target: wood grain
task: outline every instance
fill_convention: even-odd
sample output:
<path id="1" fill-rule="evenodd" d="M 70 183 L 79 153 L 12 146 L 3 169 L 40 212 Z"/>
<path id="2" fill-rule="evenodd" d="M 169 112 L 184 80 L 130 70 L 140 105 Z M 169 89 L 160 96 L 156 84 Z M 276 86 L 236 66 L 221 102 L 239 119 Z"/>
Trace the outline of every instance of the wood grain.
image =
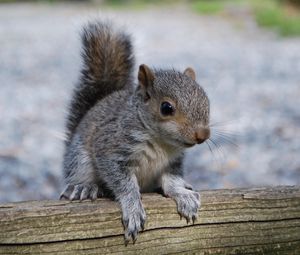
<path id="1" fill-rule="evenodd" d="M 93 202 L 88 201 L 80 202 L 56 201 L 35 201 L 0 204 L 0 254 L 170 254 L 174 253 L 193 254 L 300 254 L 300 187 L 282 187 L 200 191 L 202 204 L 196 224 L 187 224 L 184 219 L 180 220 L 174 201 L 156 194 L 143 194 L 143 202 L 147 215 L 147 222 L 144 232 L 140 233 L 135 245 L 124 246 L 123 229 L 121 222 L 121 213 L 117 204 L 104 198 Z"/>

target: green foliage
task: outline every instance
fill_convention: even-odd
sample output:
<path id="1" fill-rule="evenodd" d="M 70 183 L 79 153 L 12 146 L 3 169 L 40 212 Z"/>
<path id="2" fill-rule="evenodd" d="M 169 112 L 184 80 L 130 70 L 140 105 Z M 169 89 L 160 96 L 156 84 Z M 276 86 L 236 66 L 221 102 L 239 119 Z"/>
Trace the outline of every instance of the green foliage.
<path id="1" fill-rule="evenodd" d="M 225 1 L 219 0 L 203 0 L 201 1 L 194 1 L 193 4 L 193 9 L 198 12 L 204 14 L 216 14 L 221 12 L 224 8 Z"/>
<path id="2" fill-rule="evenodd" d="M 281 35 L 286 36 L 300 36 L 300 14 L 290 15 L 283 7 L 283 1 L 265 0 L 263 5 L 256 2 L 254 8 L 255 17 L 257 22 L 260 26 L 272 28 L 277 30 Z"/>
<path id="3" fill-rule="evenodd" d="M 258 24 L 263 26 L 274 27 L 278 26 L 283 18 L 282 12 L 276 7 L 274 6 L 270 6 L 261 8 L 261 6 L 256 6 L 255 8 L 256 20 L 258 23 Z"/>
<path id="4" fill-rule="evenodd" d="M 281 35 L 286 36 L 300 36 L 300 0 L 193 0 L 192 3 L 192 8 L 197 12 L 201 14 L 210 15 L 218 14 L 222 12 L 226 12 L 226 8 L 229 6 L 238 5 L 242 5 L 247 6 L 253 10 L 253 13 L 257 22 L 260 26 L 265 27 L 271 28 L 277 30 Z M 289 13 L 287 7 L 294 10 L 293 14 Z"/>
<path id="5" fill-rule="evenodd" d="M 178 0 L 154 0 L 103 0 L 104 4 L 109 7 L 125 9 L 127 8 L 134 9 L 143 9 L 146 7 L 155 5 L 166 6 L 177 4 L 180 1 Z"/>

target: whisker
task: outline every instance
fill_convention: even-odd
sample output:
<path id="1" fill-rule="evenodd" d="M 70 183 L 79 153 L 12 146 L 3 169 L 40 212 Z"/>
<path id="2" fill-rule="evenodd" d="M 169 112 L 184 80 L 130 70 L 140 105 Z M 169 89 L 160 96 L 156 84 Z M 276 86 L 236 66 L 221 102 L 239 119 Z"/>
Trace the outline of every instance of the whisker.
<path id="1" fill-rule="evenodd" d="M 218 154 L 222 161 L 225 161 L 225 156 L 224 152 L 222 148 L 213 138 L 209 138 L 208 140 L 215 146 L 216 150 L 218 153 Z"/>
<path id="2" fill-rule="evenodd" d="M 239 148 L 239 145 L 233 141 L 225 137 L 218 137 L 218 138 L 222 144 L 231 146 L 235 148 Z"/>
<path id="3" fill-rule="evenodd" d="M 223 144 L 232 146 L 236 148 L 239 148 L 238 141 L 244 139 L 244 135 L 241 134 L 237 132 L 224 129 L 214 128 L 212 130 L 212 135 L 218 139 Z"/>
<path id="4" fill-rule="evenodd" d="M 223 166 L 222 162 L 226 163 L 226 154 L 225 152 L 227 147 L 224 146 L 229 146 L 235 149 L 239 148 L 239 144 L 240 140 L 244 139 L 245 135 L 233 129 L 235 129 L 232 124 L 234 124 L 239 121 L 240 121 L 241 117 L 240 119 L 230 120 L 229 121 L 215 122 L 210 124 L 209 127 L 211 130 L 211 136 L 206 142 L 209 149 L 215 158 L 215 153 L 217 156 L 217 162 L 219 166 L 220 169 L 223 169 L 224 165 Z"/>
<path id="5" fill-rule="evenodd" d="M 207 145 L 209 149 L 212 154 L 213 158 L 213 160 L 220 169 L 222 168 L 222 165 L 220 161 L 220 157 L 216 156 L 214 149 L 212 147 L 213 144 L 210 144 L 211 141 L 209 139 L 204 142 L 207 144 Z M 216 146 L 215 148 L 217 150 L 218 150 Z"/>
<path id="6" fill-rule="evenodd" d="M 219 149 L 220 147 L 221 146 L 217 143 L 216 142 L 213 138 L 209 138 L 209 142 L 210 140 L 214 145 L 215 147 Z"/>
<path id="7" fill-rule="evenodd" d="M 223 134 L 215 134 L 216 139 L 220 140 L 223 144 L 230 145 L 235 147 L 237 148 L 240 146 L 237 143 L 236 139 L 233 138 L 229 136 L 227 136 Z"/>
<path id="8" fill-rule="evenodd" d="M 224 132 L 223 132 L 215 131 L 217 132 L 212 132 L 216 135 L 220 135 L 231 138 L 237 138 L 238 136 L 237 135 Z"/>
<path id="9" fill-rule="evenodd" d="M 234 131 L 223 130 L 217 129 L 212 129 L 213 131 L 213 133 L 218 134 L 226 135 L 228 136 L 242 138 L 244 137 L 244 135 L 238 132 Z"/>
<path id="10" fill-rule="evenodd" d="M 230 139 L 234 141 L 237 141 L 239 137 L 237 136 L 231 135 L 229 134 L 219 133 L 214 134 L 220 137 L 224 137 Z"/>
<path id="11" fill-rule="evenodd" d="M 209 127 L 222 127 L 228 125 L 226 126 L 233 124 L 231 123 L 235 123 L 239 121 L 241 119 L 231 119 L 233 120 L 224 121 L 214 122 L 209 125 Z"/>
<path id="12" fill-rule="evenodd" d="M 205 142 L 207 145 L 211 153 L 213 154 L 212 148 L 211 147 L 208 142 L 209 141 L 205 141 Z"/>

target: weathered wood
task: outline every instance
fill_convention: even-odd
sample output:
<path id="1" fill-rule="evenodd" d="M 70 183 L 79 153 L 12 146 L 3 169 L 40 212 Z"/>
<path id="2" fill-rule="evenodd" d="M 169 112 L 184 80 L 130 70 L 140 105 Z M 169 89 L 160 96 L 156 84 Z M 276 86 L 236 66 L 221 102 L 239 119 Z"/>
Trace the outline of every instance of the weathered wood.
<path id="1" fill-rule="evenodd" d="M 94 202 L 38 201 L 13 203 L 0 205 L 0 254 L 168 254 L 172 253 L 203 254 L 300 254 L 300 187 L 277 187 L 274 188 L 240 189 L 230 190 L 214 190 L 201 192 L 202 206 L 199 212 L 199 218 L 195 225 L 187 225 L 184 219 L 180 220 L 175 204 L 172 200 L 156 194 L 143 194 L 143 202 L 147 215 L 147 222 L 145 231 L 140 234 L 135 245 L 124 246 L 120 209 L 115 202 L 104 199 L 100 199 Z"/>

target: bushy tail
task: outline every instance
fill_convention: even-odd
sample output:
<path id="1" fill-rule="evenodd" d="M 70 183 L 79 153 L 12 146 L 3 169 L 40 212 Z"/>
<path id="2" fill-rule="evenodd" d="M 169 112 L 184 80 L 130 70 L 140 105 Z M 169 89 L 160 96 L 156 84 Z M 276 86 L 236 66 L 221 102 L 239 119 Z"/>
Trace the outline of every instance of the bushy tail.
<path id="1" fill-rule="evenodd" d="M 71 138 L 77 126 L 88 110 L 92 108 L 97 102 L 113 92 L 117 90 L 120 90 L 131 83 L 132 73 L 134 66 L 134 59 L 130 37 L 126 34 L 120 31 L 115 30 L 110 24 L 97 21 L 88 23 L 83 29 L 82 35 L 83 53 L 82 51 L 83 63 L 83 67 L 81 73 L 80 81 L 74 92 L 69 111 L 69 116 L 67 122 L 67 144 Z"/>

